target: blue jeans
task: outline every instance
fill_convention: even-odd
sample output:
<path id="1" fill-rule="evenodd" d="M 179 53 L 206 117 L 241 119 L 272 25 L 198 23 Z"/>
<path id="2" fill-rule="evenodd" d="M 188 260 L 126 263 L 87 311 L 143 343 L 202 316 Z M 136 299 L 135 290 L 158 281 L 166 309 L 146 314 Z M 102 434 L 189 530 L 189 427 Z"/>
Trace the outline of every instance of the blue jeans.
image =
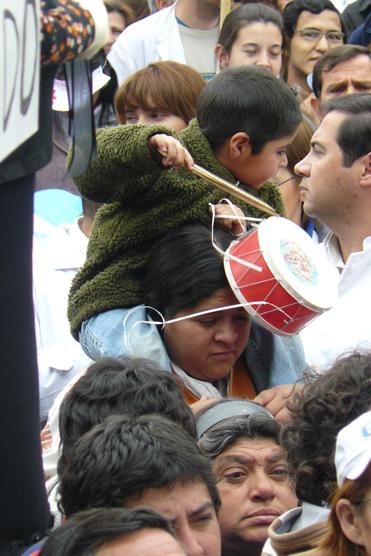
<path id="1" fill-rule="evenodd" d="M 79 338 L 82 347 L 87 355 L 94 360 L 103 357 L 117 357 L 121 356 L 142 357 L 151 359 L 166 371 L 171 372 L 171 364 L 164 344 L 156 326 L 152 324 L 138 322 L 151 320 L 147 315 L 144 305 L 140 305 L 132 309 L 117 309 L 101 313 L 85 321 L 82 326 Z M 266 330 L 252 321 L 251 333 L 244 354 L 245 360 L 257 392 L 281 384 L 292 384 L 301 379 L 306 366 L 302 345 L 299 336 L 281 337 Z"/>

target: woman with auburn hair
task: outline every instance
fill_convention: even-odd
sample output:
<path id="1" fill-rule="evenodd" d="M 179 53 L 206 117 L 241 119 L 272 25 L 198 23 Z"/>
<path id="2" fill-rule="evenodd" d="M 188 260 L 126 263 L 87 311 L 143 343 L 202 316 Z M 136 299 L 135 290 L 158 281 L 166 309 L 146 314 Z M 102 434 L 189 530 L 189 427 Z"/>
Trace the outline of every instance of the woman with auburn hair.
<path id="1" fill-rule="evenodd" d="M 340 431 L 337 438 L 335 461 L 339 486 L 334 495 L 331 502 L 331 511 L 329 519 L 329 532 L 319 546 L 320 554 L 324 556 L 371 556 L 371 410 L 363 414 Z"/>
<path id="2" fill-rule="evenodd" d="M 151 64 L 133 74 L 119 87 L 115 96 L 115 106 L 119 122 L 123 124 L 162 124 L 175 130 L 179 131 L 186 127 L 191 119 L 196 116 L 196 103 L 199 95 L 204 88 L 205 84 L 200 74 L 189 66 L 172 61 L 159 61 Z"/>

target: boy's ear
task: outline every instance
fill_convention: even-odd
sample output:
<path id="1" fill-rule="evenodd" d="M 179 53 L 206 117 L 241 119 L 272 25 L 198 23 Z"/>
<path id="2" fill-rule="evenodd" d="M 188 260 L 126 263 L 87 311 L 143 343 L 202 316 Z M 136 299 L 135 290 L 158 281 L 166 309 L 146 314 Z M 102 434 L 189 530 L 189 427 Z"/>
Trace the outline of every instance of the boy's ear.
<path id="1" fill-rule="evenodd" d="M 364 189 L 371 188 L 371 152 L 368 153 L 362 157 L 361 161 L 360 180 L 360 186 Z"/>
<path id="2" fill-rule="evenodd" d="M 217 61 L 219 65 L 219 69 L 222 70 L 227 68 L 229 64 L 229 55 L 221 44 L 217 44 L 215 48 L 215 54 Z"/>
<path id="3" fill-rule="evenodd" d="M 229 138 L 229 154 L 230 158 L 235 160 L 243 156 L 250 156 L 252 148 L 250 138 L 248 134 L 244 132 L 238 132 Z"/>

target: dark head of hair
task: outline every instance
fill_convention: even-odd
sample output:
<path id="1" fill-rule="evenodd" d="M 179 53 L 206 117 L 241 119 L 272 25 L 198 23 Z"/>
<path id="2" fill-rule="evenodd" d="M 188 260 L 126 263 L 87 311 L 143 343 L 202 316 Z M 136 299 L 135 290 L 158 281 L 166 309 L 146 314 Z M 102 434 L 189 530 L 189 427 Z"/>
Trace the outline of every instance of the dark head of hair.
<path id="1" fill-rule="evenodd" d="M 366 491 L 371 487 L 370 474 L 370 464 L 362 475 L 357 480 L 351 480 L 347 479 L 342 485 L 338 487 L 331 499 L 331 510 L 329 520 L 328 532 L 320 545 L 320 549 L 324 551 L 324 554 L 331 554 L 331 556 L 366 556 L 366 552 L 365 548 L 350 541 L 343 531 L 336 511 L 336 506 L 340 499 L 346 499 L 350 501 L 357 515 L 361 515 L 365 510 L 365 504 L 362 503 L 365 497 Z"/>
<path id="2" fill-rule="evenodd" d="M 209 462 L 199 451 L 194 440 L 176 423 L 157 415 L 141 416 L 142 417 L 116 416 L 110 417 L 104 422 L 96 426 L 77 441 L 63 470 L 60 479 L 61 511 L 67 516 L 88 508 L 111 507 L 124 507 L 127 500 L 140 496 L 144 490 L 165 487 L 170 488 L 178 483 L 203 482 L 217 511 L 220 503 L 213 473 Z"/>
<path id="3" fill-rule="evenodd" d="M 165 318 L 172 317 L 179 311 L 196 305 L 219 289 L 229 287 L 225 273 L 222 258 L 212 245 L 210 230 L 200 224 L 181 228 L 159 240 L 153 247 L 144 287 L 144 303 L 160 311 Z M 214 239 L 224 250 L 235 237 L 229 233 L 219 229 L 215 229 Z"/>
<path id="4" fill-rule="evenodd" d="M 172 61 L 161 61 L 152 63 L 136 72 L 120 85 L 115 96 L 115 107 L 120 123 L 126 123 L 126 114 L 128 110 L 138 108 L 151 112 L 154 108 L 180 117 L 187 123 L 196 116 L 196 107 L 197 99 L 206 84 L 199 73 L 189 66 Z"/>
<path id="5" fill-rule="evenodd" d="M 343 154 L 343 163 L 345 167 L 351 167 L 354 162 L 371 151 L 371 94 L 354 94 L 332 99 L 322 106 L 322 113 L 324 116 L 333 111 L 342 112 L 348 116 L 339 127 L 336 140 Z"/>
<path id="6" fill-rule="evenodd" d="M 62 471 L 62 467 L 69 458 L 74 445 L 80 437 L 109 416 L 123 414 L 137 416 L 150 413 L 157 413 L 165 416 L 181 425 L 191 436 L 196 437 L 195 423 L 192 411 L 185 403 L 180 386 L 172 376 L 158 367 L 154 362 L 146 359 L 129 357 L 119 359 L 103 358 L 90 366 L 86 372 L 76 383 L 65 397 L 60 407 L 59 426 L 62 449 L 62 455 L 59 462 L 58 472 Z"/>
<path id="7" fill-rule="evenodd" d="M 174 536 L 173 530 L 168 520 L 155 510 L 148 508 L 125 509 L 121 508 L 110 508 L 106 509 L 88 510 L 74 515 L 65 523 L 50 532 L 38 556 L 94 556 L 97 550 L 104 544 L 113 541 L 118 538 L 143 529 L 160 529 Z"/>
<path id="8" fill-rule="evenodd" d="M 371 353 L 354 352 L 337 360 L 333 367 L 324 374 L 313 379 L 313 374 L 309 379 L 301 394 L 291 406 L 292 418 L 282 431 L 281 442 L 287 453 L 289 472 L 295 484 L 296 493 L 299 499 L 318 505 L 327 501 L 336 484 L 336 472 L 334 460 L 336 437 L 340 430 L 371 407 Z"/>
<path id="9" fill-rule="evenodd" d="M 128 5 L 125 0 L 104 0 L 104 4 L 108 13 L 117 13 L 121 15 L 125 21 L 125 26 L 129 25 L 133 22 L 135 18 L 133 10 Z"/>
<path id="10" fill-rule="evenodd" d="M 292 39 L 295 33 L 299 17 L 303 11 L 307 11 L 313 14 L 319 14 L 326 10 L 332 11 L 338 14 L 342 29 L 344 31 L 340 13 L 330 0 L 293 0 L 285 6 L 282 17 L 283 19 L 284 30 L 288 38 Z"/>
<path id="11" fill-rule="evenodd" d="M 265 438 L 270 439 L 278 444 L 280 427 L 278 423 L 273 417 L 258 412 L 253 414 L 243 414 L 225 418 L 212 426 L 202 434 L 198 441 L 198 444 L 202 451 L 210 457 L 215 458 L 226 449 L 233 445 L 241 439 L 248 439 Z M 231 399 L 223 399 L 210 404 L 196 415 L 196 421 L 211 408 L 228 402 Z"/>
<path id="12" fill-rule="evenodd" d="M 150 15 L 150 10 L 149 5 L 147 0 L 104 0 L 105 5 L 117 5 L 128 12 L 130 16 L 130 20 L 128 24 L 135 22 L 141 19 Z M 119 11 L 115 9 L 114 11 Z"/>
<path id="13" fill-rule="evenodd" d="M 315 95 L 320 100 L 322 89 L 323 80 L 321 75 L 330 71 L 336 67 L 340 63 L 351 60 L 360 55 L 367 55 L 371 60 L 371 49 L 357 45 L 342 45 L 330 49 L 321 56 L 314 66 L 313 71 L 312 88 Z"/>
<path id="14" fill-rule="evenodd" d="M 283 23 L 282 18 L 277 10 L 262 3 L 258 2 L 256 3 L 243 5 L 231 11 L 224 20 L 218 39 L 218 43 L 222 45 L 225 51 L 230 54 L 233 45 L 238 37 L 240 30 L 249 25 L 256 23 L 262 23 L 266 24 L 271 23 L 277 27 L 283 35 Z"/>
<path id="15" fill-rule="evenodd" d="M 253 154 L 259 153 L 266 143 L 294 133 L 302 118 L 298 102 L 294 94 L 289 87 L 264 69 L 251 65 L 228 68 L 220 73 L 208 83 L 198 99 L 197 108 L 197 117 L 202 131 L 214 150 L 221 146 L 227 139 L 239 132 L 245 132 L 250 138 Z"/>

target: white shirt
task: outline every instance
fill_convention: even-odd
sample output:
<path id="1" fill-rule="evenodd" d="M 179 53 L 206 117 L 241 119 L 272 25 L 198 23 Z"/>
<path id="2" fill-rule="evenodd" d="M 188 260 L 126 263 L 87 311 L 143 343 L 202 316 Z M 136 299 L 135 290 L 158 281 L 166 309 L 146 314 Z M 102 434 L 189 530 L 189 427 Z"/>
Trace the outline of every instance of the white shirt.
<path id="1" fill-rule="evenodd" d="M 328 260 L 338 268 L 340 274 L 339 291 L 339 296 L 335 306 L 318 317 L 304 328 L 300 334 L 308 364 L 315 367 L 320 373 L 331 366 L 337 357 L 351 350 L 360 349 L 371 349 L 371 297 L 370 293 L 371 277 L 371 236 L 365 239 L 363 245 L 363 251 L 352 253 L 344 265 L 336 236 L 330 233 L 319 247 L 325 250 Z"/>
<path id="2" fill-rule="evenodd" d="M 50 237 L 43 236 L 41 242 L 39 232 L 40 222 L 35 222 L 35 231 L 33 245 L 33 289 L 37 354 L 39 375 L 40 417 L 44 419 L 56 396 L 77 372 L 91 364 L 91 360 L 85 355 L 79 343 L 75 341 L 70 332 L 70 327 L 67 317 L 68 296 L 72 280 L 77 272 L 85 261 L 88 239 L 79 228 L 77 221 L 71 224 L 50 228 Z"/>
<path id="3" fill-rule="evenodd" d="M 121 34 L 112 46 L 107 58 L 116 73 L 119 85 L 128 77 L 135 72 L 151 63 L 161 60 L 172 60 L 181 63 L 186 64 L 186 57 L 180 35 L 179 28 L 175 15 L 176 3 L 169 7 L 161 10 L 127 27 Z"/>

